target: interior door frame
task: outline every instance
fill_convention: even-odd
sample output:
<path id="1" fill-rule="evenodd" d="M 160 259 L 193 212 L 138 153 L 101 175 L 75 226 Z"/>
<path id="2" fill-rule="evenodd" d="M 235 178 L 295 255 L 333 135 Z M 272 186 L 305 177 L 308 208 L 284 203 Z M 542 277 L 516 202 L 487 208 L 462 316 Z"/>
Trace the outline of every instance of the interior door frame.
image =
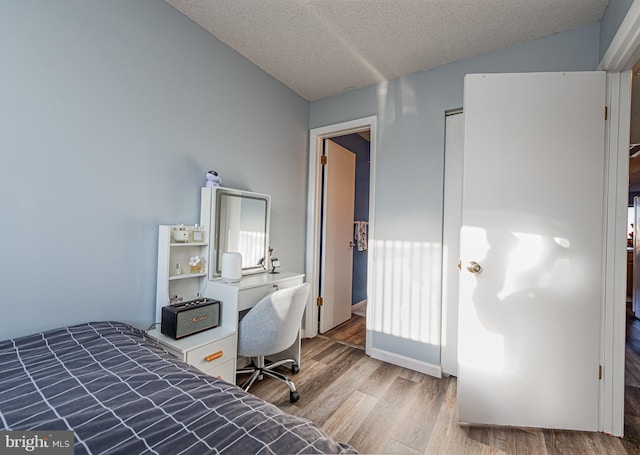
<path id="1" fill-rule="evenodd" d="M 321 226 L 322 190 L 322 166 L 320 161 L 323 153 L 323 141 L 330 138 L 370 130 L 370 175 L 368 239 L 374 239 L 375 205 L 375 174 L 377 129 L 377 115 L 371 116 L 317 128 L 310 129 L 309 156 L 308 187 L 306 249 L 306 257 L 305 272 L 307 280 L 311 286 L 310 299 L 307 303 L 304 322 L 304 337 L 311 338 L 318 335 L 318 308 L 315 298 L 319 295 L 320 247 L 322 237 Z M 367 295 L 371 296 L 372 282 L 371 273 L 367 273 Z M 367 265 L 368 270 L 372 270 L 373 258 L 373 250 L 369 249 Z M 370 348 L 370 337 L 367 336 L 367 353 Z"/>
<path id="2" fill-rule="evenodd" d="M 606 213 L 604 247 L 604 289 L 602 313 L 601 356 L 604 372 L 600 387 L 600 431 L 622 437 L 624 429 L 624 393 L 626 314 L 626 235 L 627 224 L 629 147 L 631 85 L 631 70 L 640 57 L 640 2 L 634 2 L 630 7 L 617 32 L 606 51 L 597 69 L 607 71 L 606 103 L 609 113 L 605 134 L 607 163 L 606 168 L 605 209 Z"/>

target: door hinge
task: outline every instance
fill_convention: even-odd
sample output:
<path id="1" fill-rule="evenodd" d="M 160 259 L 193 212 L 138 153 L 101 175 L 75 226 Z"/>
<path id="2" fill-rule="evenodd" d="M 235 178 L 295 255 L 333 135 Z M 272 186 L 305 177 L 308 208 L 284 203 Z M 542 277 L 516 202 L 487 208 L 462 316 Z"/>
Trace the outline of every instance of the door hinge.
<path id="1" fill-rule="evenodd" d="M 318 307 L 324 306 L 323 305 L 323 298 L 321 297 L 317 297 L 317 302 L 316 302 Z"/>
<path id="2" fill-rule="evenodd" d="M 602 365 L 599 365 L 599 380 L 602 380 L 603 376 L 603 369 Z"/>
<path id="3" fill-rule="evenodd" d="M 608 106 L 605 106 L 605 121 L 609 120 L 608 119 Z"/>
<path id="4" fill-rule="evenodd" d="M 327 155 L 322 155 L 321 158 L 321 165 L 326 165 L 327 163 Z"/>

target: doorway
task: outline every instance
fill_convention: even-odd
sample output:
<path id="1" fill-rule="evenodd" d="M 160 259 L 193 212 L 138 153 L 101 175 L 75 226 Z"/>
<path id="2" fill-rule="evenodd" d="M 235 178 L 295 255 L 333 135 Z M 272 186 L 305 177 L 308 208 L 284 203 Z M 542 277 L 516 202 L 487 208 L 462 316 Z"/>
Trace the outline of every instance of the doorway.
<path id="1" fill-rule="evenodd" d="M 324 139 L 324 146 L 323 177 L 322 241 L 320 263 L 320 287 L 323 305 L 320 309 L 319 332 L 328 337 L 355 347 L 364 349 L 366 336 L 367 274 L 370 168 L 370 130 Z"/>
<path id="2" fill-rule="evenodd" d="M 374 237 L 374 228 L 375 162 L 376 130 L 377 116 L 372 116 L 338 124 L 312 129 L 310 133 L 310 144 L 307 229 L 307 244 L 306 277 L 312 288 L 312 298 L 307 306 L 304 322 L 304 336 L 310 338 L 319 335 L 318 324 L 323 304 L 321 282 L 322 268 L 323 218 L 323 180 L 322 157 L 324 153 L 324 140 L 333 139 L 337 142 L 342 141 L 347 137 L 361 141 L 367 138 L 369 147 L 368 168 L 368 192 L 368 201 L 364 202 L 368 220 L 360 219 L 365 217 L 359 212 L 354 210 L 354 221 L 366 222 L 368 245 Z M 362 251 L 353 253 L 359 256 L 356 261 L 358 270 L 354 276 L 355 288 L 352 297 L 352 310 L 356 312 L 356 317 L 361 317 L 366 329 L 366 302 L 372 288 L 372 276 L 365 271 L 372 269 L 373 253 L 367 246 L 365 255 Z M 365 350 L 370 350 L 370 335 L 365 328 Z M 354 250 L 357 250 L 357 240 L 354 235 Z M 358 179 L 363 186 L 366 179 Z M 363 256 L 366 266 L 362 267 Z M 356 205 L 363 205 L 361 199 Z M 355 234 L 356 223 L 353 228 Z"/>

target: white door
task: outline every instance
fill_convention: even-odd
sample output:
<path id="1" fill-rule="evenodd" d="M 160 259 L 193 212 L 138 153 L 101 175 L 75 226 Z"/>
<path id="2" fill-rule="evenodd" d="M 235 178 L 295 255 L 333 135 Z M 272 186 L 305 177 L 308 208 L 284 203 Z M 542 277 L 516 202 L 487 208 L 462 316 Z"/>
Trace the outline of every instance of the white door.
<path id="1" fill-rule="evenodd" d="M 464 116 L 462 112 L 446 115 L 445 122 L 445 147 L 443 221 L 443 264 L 442 287 L 442 326 L 441 355 L 442 373 L 457 376 L 458 307 L 459 272 L 456 266 L 460 257 L 460 234 L 462 203 Z"/>
<path id="2" fill-rule="evenodd" d="M 323 299 L 323 305 L 320 309 L 320 333 L 324 333 L 351 318 L 352 274 L 354 227 L 353 221 L 355 189 L 355 154 L 330 140 L 325 140 L 325 154 L 328 160 L 324 168 L 323 231 L 321 277 L 321 287 L 320 292 Z"/>
<path id="3" fill-rule="evenodd" d="M 464 109 L 465 118 L 463 213 L 462 217 L 459 325 L 458 407 L 460 422 L 584 430 L 598 430 L 599 349 L 603 267 L 605 72 L 564 73 L 468 75 L 465 79 Z"/>

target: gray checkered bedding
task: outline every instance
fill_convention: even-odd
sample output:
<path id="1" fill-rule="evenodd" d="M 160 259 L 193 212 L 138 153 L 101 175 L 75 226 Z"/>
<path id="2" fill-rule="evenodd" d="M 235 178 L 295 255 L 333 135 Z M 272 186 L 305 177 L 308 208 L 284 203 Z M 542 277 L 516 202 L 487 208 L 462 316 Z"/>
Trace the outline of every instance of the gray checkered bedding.
<path id="1" fill-rule="evenodd" d="M 235 386 L 209 376 L 171 357 L 145 337 L 143 332 L 126 324 L 111 322 L 98 322 L 69 327 L 0 342 L 0 428 L 7 430 L 73 430 L 75 435 L 75 453 L 182 454 L 222 453 L 231 454 L 278 453 L 356 453 L 352 448 L 332 441 L 316 424 L 288 414 Z"/>

